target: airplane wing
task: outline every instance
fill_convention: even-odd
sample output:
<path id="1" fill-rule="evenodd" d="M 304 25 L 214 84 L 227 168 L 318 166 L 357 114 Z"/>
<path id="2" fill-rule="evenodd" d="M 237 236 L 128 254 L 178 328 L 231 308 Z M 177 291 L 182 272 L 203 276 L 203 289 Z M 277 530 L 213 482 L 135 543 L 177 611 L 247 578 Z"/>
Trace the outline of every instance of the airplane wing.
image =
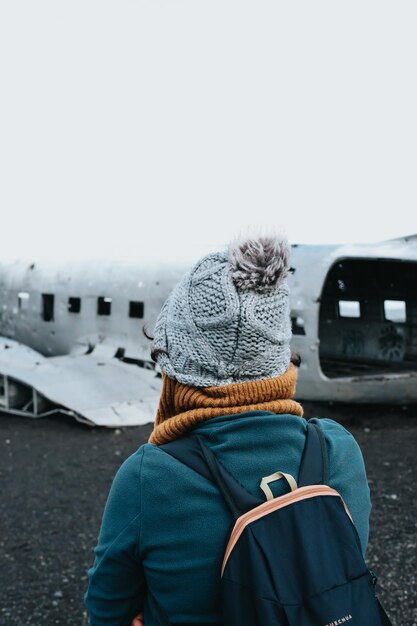
<path id="1" fill-rule="evenodd" d="M 79 421 L 92 425 L 119 427 L 140 425 L 153 421 L 161 390 L 161 380 L 154 371 L 123 362 L 113 357 L 114 349 L 107 350 L 105 345 L 99 346 L 90 354 L 47 357 L 32 349 L 9 338 L 0 337 L 0 411 L 33 417 L 42 417 L 58 411 L 72 416 Z"/>

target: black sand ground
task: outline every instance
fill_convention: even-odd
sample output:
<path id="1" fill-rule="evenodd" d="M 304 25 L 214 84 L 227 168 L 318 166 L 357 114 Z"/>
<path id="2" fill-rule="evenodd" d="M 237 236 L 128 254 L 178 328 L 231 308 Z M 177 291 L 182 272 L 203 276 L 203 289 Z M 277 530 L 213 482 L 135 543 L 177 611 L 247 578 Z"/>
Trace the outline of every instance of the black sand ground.
<path id="1" fill-rule="evenodd" d="M 88 428 L 61 416 L 35 421 L 0 414 L 0 622 L 1 626 L 52 625 L 83 626 L 87 623 L 82 597 L 87 583 L 86 572 L 91 562 L 104 504 L 113 476 L 123 460 L 147 439 L 151 426 L 133 428 L 120 431 Z M 373 507 L 367 564 L 378 574 L 380 593 L 395 626 L 417 626 L 417 408 L 348 408 L 307 406 L 307 414 L 337 418 L 353 433 L 362 447 L 372 491 Z"/>

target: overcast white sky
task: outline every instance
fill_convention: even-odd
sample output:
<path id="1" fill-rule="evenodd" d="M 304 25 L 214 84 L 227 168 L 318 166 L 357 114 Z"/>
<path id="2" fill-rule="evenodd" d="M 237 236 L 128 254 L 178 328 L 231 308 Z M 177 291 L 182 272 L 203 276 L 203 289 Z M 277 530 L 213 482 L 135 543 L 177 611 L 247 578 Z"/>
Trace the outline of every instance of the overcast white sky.
<path id="1" fill-rule="evenodd" d="M 1 239 L 0 260 L 24 256 L 57 258 L 132 257 L 194 258 L 221 246 L 247 225 L 285 226 L 291 242 L 372 241 L 417 232 L 417 3 L 413 0 L 371 1 L 187 0 L 0 0 L 0 183 Z"/>

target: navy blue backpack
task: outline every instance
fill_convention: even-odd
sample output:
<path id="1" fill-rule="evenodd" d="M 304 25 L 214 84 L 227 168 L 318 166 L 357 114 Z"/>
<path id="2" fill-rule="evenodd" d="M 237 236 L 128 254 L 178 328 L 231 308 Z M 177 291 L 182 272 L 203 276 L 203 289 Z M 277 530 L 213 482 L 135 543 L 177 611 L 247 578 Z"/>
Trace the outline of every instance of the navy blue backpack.
<path id="1" fill-rule="evenodd" d="M 297 483 L 290 475 L 279 472 L 262 479 L 261 487 L 269 499 L 264 501 L 247 492 L 218 461 L 212 451 L 204 445 L 200 438 L 193 435 L 159 446 L 166 452 L 215 483 L 218 487 L 235 521 L 226 549 L 221 574 L 222 598 L 222 625 L 227 626 L 317 626 L 392 626 L 375 593 L 376 577 L 367 567 L 363 559 L 359 537 L 348 511 L 339 493 L 328 486 L 328 459 L 325 438 L 318 424 L 308 423 L 306 441 Z M 268 483 L 283 477 L 288 480 L 292 491 L 274 499 Z M 172 626 L 165 613 L 152 597 L 156 613 L 162 626 Z"/>

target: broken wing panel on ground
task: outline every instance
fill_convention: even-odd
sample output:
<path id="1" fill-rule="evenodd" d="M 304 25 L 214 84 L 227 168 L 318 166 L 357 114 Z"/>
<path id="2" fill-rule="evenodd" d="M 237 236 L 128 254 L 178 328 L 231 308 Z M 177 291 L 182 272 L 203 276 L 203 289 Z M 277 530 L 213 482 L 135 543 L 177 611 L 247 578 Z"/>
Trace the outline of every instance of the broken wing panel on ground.
<path id="1" fill-rule="evenodd" d="M 153 421 L 161 390 L 161 381 L 153 371 L 126 364 L 117 359 L 100 354 L 78 355 L 67 355 L 47 358 L 31 348 L 5 337 L 0 337 L 0 409 L 5 412 L 34 417 L 41 417 L 60 411 L 88 424 L 115 427 L 141 425 Z"/>

